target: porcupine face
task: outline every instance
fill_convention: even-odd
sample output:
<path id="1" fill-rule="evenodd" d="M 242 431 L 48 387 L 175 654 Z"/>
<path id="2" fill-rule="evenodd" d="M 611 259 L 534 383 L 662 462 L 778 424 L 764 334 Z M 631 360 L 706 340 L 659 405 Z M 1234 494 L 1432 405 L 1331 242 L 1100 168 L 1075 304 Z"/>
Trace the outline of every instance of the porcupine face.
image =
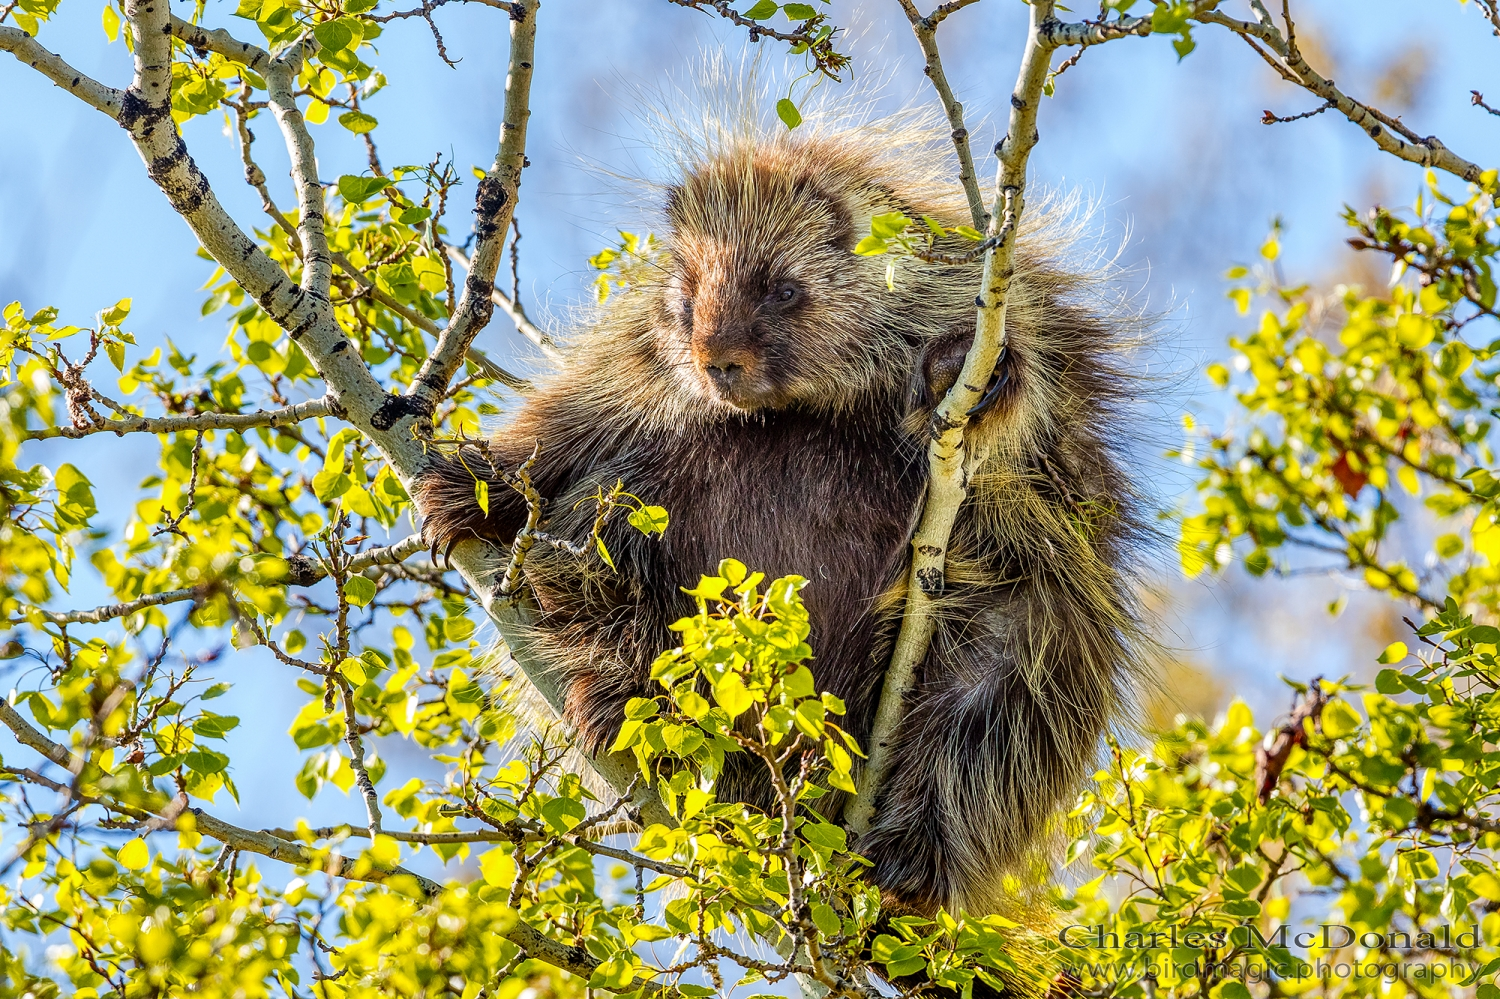
<path id="1" fill-rule="evenodd" d="M 870 294 L 859 294 L 862 269 L 852 252 L 854 226 L 845 198 L 811 179 L 816 151 L 807 147 L 783 146 L 727 153 L 691 172 L 668 198 L 670 274 L 663 291 L 657 337 L 662 357 L 689 391 L 734 411 L 751 412 L 803 404 L 818 409 L 838 408 L 873 377 L 882 347 L 870 319 Z"/>

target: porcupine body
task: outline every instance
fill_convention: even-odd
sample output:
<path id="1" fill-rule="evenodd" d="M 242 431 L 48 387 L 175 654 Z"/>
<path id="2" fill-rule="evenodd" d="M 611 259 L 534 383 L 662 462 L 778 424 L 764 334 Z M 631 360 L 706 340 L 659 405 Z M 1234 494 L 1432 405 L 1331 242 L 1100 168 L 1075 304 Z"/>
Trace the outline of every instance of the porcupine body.
<path id="1" fill-rule="evenodd" d="M 806 575 L 814 677 L 847 704 L 846 728 L 867 738 L 903 602 L 911 538 L 925 493 L 930 412 L 957 375 L 973 335 L 981 262 L 951 266 L 902 258 L 890 290 L 885 259 L 852 252 L 874 215 L 897 211 L 952 226 L 969 222 L 954 189 L 945 133 L 901 117 L 854 124 L 808 122 L 802 129 L 722 128 L 690 145 L 675 181 L 664 189 L 661 268 L 609 299 L 487 448 L 495 468 L 514 469 L 538 449 L 531 477 L 547 503 L 549 533 L 586 542 L 595 512 L 587 497 L 622 480 L 631 492 L 670 511 L 666 536 L 649 540 L 617 519 L 604 528 L 614 574 L 539 544 L 524 565 L 541 611 L 533 652 L 561 677 L 568 719 L 590 750 L 609 745 L 628 699 L 660 693 L 648 672 L 655 655 L 677 643 L 668 625 L 695 610 L 683 591 L 728 556 L 766 573 Z M 916 677 L 873 829 L 856 844 L 890 902 L 908 910 L 996 911 L 1003 875 L 1029 859 L 1055 814 L 1095 764 L 1101 736 L 1127 697 L 1139 656 L 1131 567 L 1141 534 L 1119 438 L 1132 383 L 1122 353 L 1136 326 L 1100 303 L 1094 278 L 1068 270 L 1065 226 L 1023 223 L 996 399 L 969 427 L 968 446 L 981 456 L 950 544 L 938 629 Z M 427 539 L 440 548 L 473 536 L 506 546 L 524 522 L 524 503 L 512 489 L 492 481 L 487 515 L 476 503 L 473 473 L 486 467 L 473 453 L 463 463 L 438 458 L 417 491 Z M 718 796 L 768 804 L 768 781 L 732 758 Z M 955 236 L 937 248 L 955 254 L 972 245 Z"/>

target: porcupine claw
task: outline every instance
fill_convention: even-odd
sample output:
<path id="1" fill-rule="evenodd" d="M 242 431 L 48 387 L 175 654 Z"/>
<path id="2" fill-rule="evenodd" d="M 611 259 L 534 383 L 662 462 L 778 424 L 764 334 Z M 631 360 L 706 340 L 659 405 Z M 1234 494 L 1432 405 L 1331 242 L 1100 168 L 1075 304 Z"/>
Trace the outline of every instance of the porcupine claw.
<path id="1" fill-rule="evenodd" d="M 971 418 L 984 412 L 993 405 L 1008 382 L 1010 377 L 1010 371 L 1008 367 L 1002 368 L 1008 354 L 1008 347 L 1002 347 L 996 363 L 996 370 L 990 381 L 985 393 L 977 403 L 967 412 L 967 416 Z"/>

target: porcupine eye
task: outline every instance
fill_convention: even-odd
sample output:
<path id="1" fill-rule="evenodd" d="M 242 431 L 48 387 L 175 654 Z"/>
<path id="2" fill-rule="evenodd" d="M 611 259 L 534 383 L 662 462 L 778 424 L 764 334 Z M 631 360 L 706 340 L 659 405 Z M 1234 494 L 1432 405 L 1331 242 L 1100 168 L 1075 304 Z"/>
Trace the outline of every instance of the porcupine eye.
<path id="1" fill-rule="evenodd" d="M 767 293 L 764 300 L 768 304 L 777 308 L 784 308 L 795 302 L 799 297 L 801 293 L 800 289 L 794 281 L 780 281 L 775 283 Z"/>

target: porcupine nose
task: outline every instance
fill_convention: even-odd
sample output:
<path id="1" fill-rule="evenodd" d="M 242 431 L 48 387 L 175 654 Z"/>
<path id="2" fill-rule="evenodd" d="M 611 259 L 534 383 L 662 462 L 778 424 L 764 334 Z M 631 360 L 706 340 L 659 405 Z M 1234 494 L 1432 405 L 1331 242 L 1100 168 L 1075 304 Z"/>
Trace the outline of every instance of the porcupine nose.
<path id="1" fill-rule="evenodd" d="M 730 394 L 744 372 L 744 365 L 737 363 L 722 360 L 709 363 L 707 372 L 719 391 L 726 394 Z"/>

